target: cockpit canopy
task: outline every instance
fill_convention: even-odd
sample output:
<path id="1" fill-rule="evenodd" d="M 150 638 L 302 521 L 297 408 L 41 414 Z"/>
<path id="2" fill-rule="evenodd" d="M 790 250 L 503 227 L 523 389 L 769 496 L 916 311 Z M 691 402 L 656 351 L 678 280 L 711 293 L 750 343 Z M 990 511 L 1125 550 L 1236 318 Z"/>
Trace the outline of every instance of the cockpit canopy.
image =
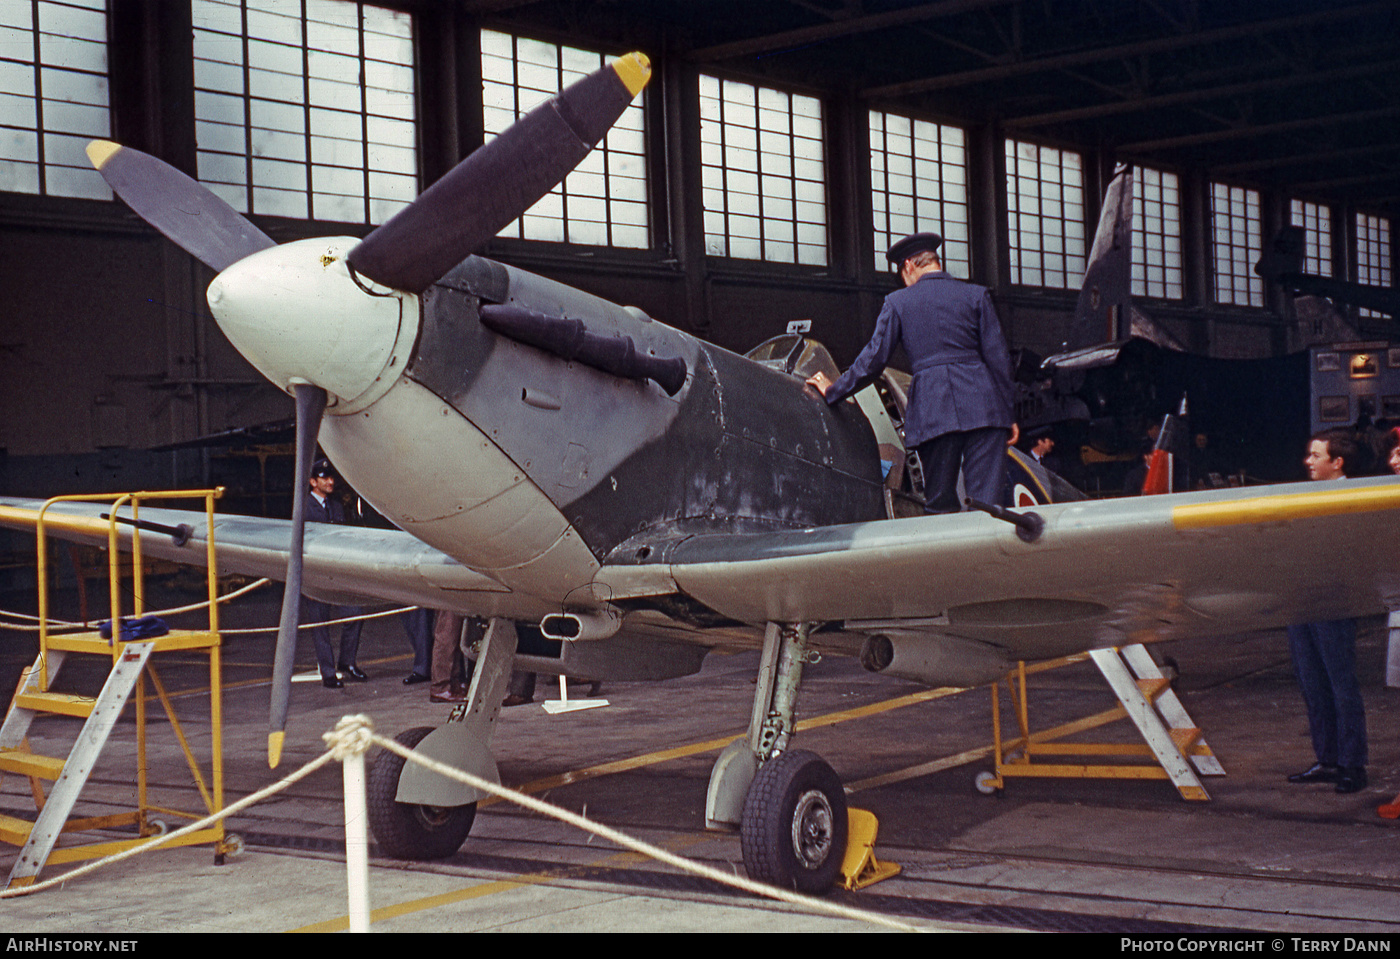
<path id="1" fill-rule="evenodd" d="M 840 370 L 825 347 L 819 341 L 797 334 L 785 334 L 771 338 L 755 347 L 746 354 L 747 358 L 770 368 L 806 379 L 820 372 L 833 381 L 839 377 Z"/>

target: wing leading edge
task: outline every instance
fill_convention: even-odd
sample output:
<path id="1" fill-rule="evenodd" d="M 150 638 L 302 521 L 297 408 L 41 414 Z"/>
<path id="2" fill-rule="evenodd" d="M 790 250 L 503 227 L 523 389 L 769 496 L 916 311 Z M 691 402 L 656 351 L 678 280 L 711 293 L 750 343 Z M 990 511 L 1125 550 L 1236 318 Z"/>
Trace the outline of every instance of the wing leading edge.
<path id="1" fill-rule="evenodd" d="M 694 537 L 668 553 L 668 576 L 683 594 L 726 617 L 745 622 L 819 622 L 850 636 L 896 633 L 930 636 L 983 655 L 993 673 L 1008 661 L 1038 659 L 1131 642 L 1208 635 L 1378 613 L 1400 600 L 1400 477 L 1340 481 L 1038 506 L 1047 526 L 1038 542 L 1023 543 L 1010 525 L 982 514 L 971 513 L 742 536 Z M 620 596 L 657 576 L 643 567 L 608 567 L 599 574 Z"/>
<path id="2" fill-rule="evenodd" d="M 464 565 L 400 530 L 309 524 L 306 533 L 305 592 L 318 598 L 338 602 L 373 600 L 455 610 L 466 603 L 472 613 L 496 604 L 509 606 L 509 591 L 497 581 Z M 290 524 L 285 520 L 215 514 L 214 538 L 219 571 L 280 580 L 285 576 Z M 141 533 L 141 550 L 145 556 L 203 567 L 207 559 L 204 513 L 142 507 L 141 520 L 174 527 L 185 523 L 195 531 L 183 545 L 176 545 L 168 535 L 152 532 Z M 46 526 L 59 538 L 104 547 L 108 541 L 108 522 L 98 517 L 111 509 L 107 504 L 67 503 L 54 505 L 46 514 Z M 0 497 L 0 527 L 32 532 L 41 501 Z M 131 526 L 119 525 L 117 534 L 124 545 L 131 542 Z"/>
<path id="3" fill-rule="evenodd" d="M 993 678 L 1017 659 L 1034 660 L 1130 642 L 1183 638 L 1378 613 L 1400 603 L 1400 476 L 1038 506 L 1047 525 L 1036 543 L 1022 542 L 1010 525 L 978 512 L 759 534 L 695 536 L 668 549 L 665 563 L 604 566 L 595 584 L 622 605 L 641 607 L 627 614 L 622 633 L 643 639 L 710 645 L 756 639 L 766 621 L 822 623 L 813 640 L 835 651 L 867 654 L 872 636 L 922 646 L 917 678 L 932 683 L 967 684 Z M 530 621 L 557 610 L 557 600 L 519 594 L 401 531 L 312 524 L 307 531 L 305 588 L 315 596 L 340 601 L 364 598 Z M 217 514 L 215 536 L 221 571 L 279 578 L 286 571 L 287 521 Z M 108 528 L 96 504 L 62 504 L 49 512 L 64 517 L 54 535 L 105 546 Z M 180 547 L 160 533 L 142 534 L 143 554 L 195 565 L 205 562 L 202 531 Z M 36 500 L 0 499 L 0 526 L 32 530 Z M 143 508 L 142 520 L 202 529 L 203 514 Z M 678 601 L 707 609 L 718 629 L 669 618 Z"/>

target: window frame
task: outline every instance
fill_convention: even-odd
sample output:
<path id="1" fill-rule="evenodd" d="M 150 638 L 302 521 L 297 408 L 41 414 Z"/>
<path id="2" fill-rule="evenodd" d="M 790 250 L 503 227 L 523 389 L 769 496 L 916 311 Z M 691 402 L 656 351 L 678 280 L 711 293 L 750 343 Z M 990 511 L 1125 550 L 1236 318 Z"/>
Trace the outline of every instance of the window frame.
<path id="1" fill-rule="evenodd" d="M 112 83 L 110 64 L 111 13 L 105 0 L 27 0 L 28 26 L 0 26 L 0 31 L 28 32 L 30 43 L 27 57 L 0 57 L 0 71 L 11 75 L 3 83 L 11 88 L 3 97 L 13 97 L 19 106 L 29 108 L 32 126 L 5 123 L 0 130 L 13 145 L 12 154 L 2 158 L 16 175 L 13 183 L 1 188 L 6 193 L 53 198 L 111 201 L 113 193 L 86 157 L 85 146 L 93 139 L 110 139 L 113 124 Z M 87 30 L 88 36 L 75 36 L 73 31 L 45 33 L 45 11 L 54 16 L 58 10 L 67 10 L 72 15 L 101 18 L 101 25 Z M 89 44 L 100 65 L 74 66 L 66 54 L 73 44 Z M 67 96 L 47 95 L 44 88 L 63 77 Z M 80 100 L 78 83 L 93 83 L 92 97 Z M 101 123 L 85 124 L 96 113 L 101 113 Z M 25 92 L 20 90 L 25 72 L 29 74 Z M 33 150 L 20 157 L 19 152 L 27 147 Z M 11 0 L 13 11 L 21 7 Z M 8 109 L 0 117 L 8 119 Z"/>
<path id="2" fill-rule="evenodd" d="M 298 0 L 294 15 L 248 7 L 249 0 L 192 0 L 195 162 L 201 182 L 244 214 L 304 221 L 377 225 L 413 201 L 421 190 L 422 167 L 416 18 L 410 11 L 368 0 L 339 1 L 354 9 L 353 28 L 334 20 L 315 20 L 311 0 Z M 250 21 L 274 18 L 298 20 L 295 39 L 251 33 Z M 236 40 L 241 46 L 235 60 L 200 56 L 200 39 Z M 199 17 L 202 4 L 237 11 L 239 35 Z M 381 11 L 389 22 L 407 20 L 407 36 L 366 25 L 366 9 Z M 411 59 L 374 57 L 369 47 L 377 37 L 408 51 Z M 375 86 L 369 79 L 371 64 L 381 64 L 381 75 L 406 77 L 409 87 Z M 200 102 L 217 103 L 220 97 L 237 104 L 225 118 L 203 109 Z M 354 30 L 354 53 L 334 49 L 330 37 Z M 277 76 L 295 77 L 298 93 L 273 96 Z M 353 86 L 358 101 L 354 110 L 343 109 L 335 94 Z M 355 181 L 359 191 L 327 189 L 328 183 Z M 299 73 L 271 70 L 274 60 L 288 67 L 299 58 Z M 374 164 L 374 156 L 396 156 L 399 162 Z M 334 76 L 337 65 L 348 78 L 353 63 L 354 80 Z M 344 162 L 345 151 L 358 152 L 357 162 Z M 280 194 L 294 204 L 293 209 L 276 202 Z M 275 144 L 280 152 L 266 153 Z"/>
<path id="3" fill-rule="evenodd" d="M 656 217 L 653 208 L 653 162 L 651 154 L 651 111 L 649 90 L 643 90 L 584 161 L 539 201 L 495 235 L 496 242 L 563 245 L 616 252 L 647 253 L 655 248 Z M 483 26 L 479 32 L 484 137 L 487 142 L 524 114 L 582 76 L 599 69 L 621 54 L 601 49 L 588 49 L 503 28 Z M 549 86 L 521 86 L 520 44 L 553 49 L 553 78 Z M 510 63 L 510 83 L 487 71 L 488 59 Z M 508 40 L 513 55 L 508 61 L 493 49 L 488 34 Z M 510 107 L 491 103 L 491 89 L 509 91 Z M 571 211 L 600 206 L 601 218 L 570 215 Z M 587 237 L 589 227 L 601 230 L 601 242 Z M 627 170 L 628 163 L 639 164 L 640 176 Z M 542 68 L 543 64 L 526 59 L 527 68 Z M 592 191 L 580 187 L 594 183 L 601 187 Z M 550 223 L 558 223 L 558 230 L 548 230 Z M 620 242 L 619 237 L 631 237 L 630 242 Z"/>
<path id="4" fill-rule="evenodd" d="M 945 240 L 938 254 L 946 272 L 966 278 L 972 276 L 971 210 L 968 153 L 968 137 L 966 128 L 887 110 L 867 109 L 869 136 L 873 261 L 878 272 L 894 272 L 898 267 L 885 259 L 885 253 L 896 240 L 916 232 L 938 232 Z M 908 200 L 914 209 L 909 214 L 892 211 L 894 195 Z M 909 141 L 908 153 L 890 152 L 891 137 Z M 890 180 L 895 177 L 908 178 L 908 193 L 895 193 Z M 921 142 L 936 147 L 935 156 L 918 156 L 917 144 Z M 891 118 L 907 124 L 907 131 L 890 131 Z M 948 187 L 960 187 L 961 199 L 944 197 Z M 893 229 L 895 216 L 907 217 L 907 228 Z M 949 168 L 961 171 L 960 184 L 944 174 Z M 948 214 L 950 208 L 962 210 L 962 220 L 951 219 Z M 920 187 L 931 184 L 936 190 L 936 196 L 922 192 Z M 926 174 L 931 165 L 937 172 L 936 176 L 921 175 L 921 166 Z M 878 115 L 880 144 L 876 146 Z M 933 137 L 919 135 L 921 127 Z M 883 186 L 877 186 L 877 177 L 883 180 Z M 955 133 L 957 137 L 945 137 L 946 133 Z M 955 162 L 949 154 L 959 156 Z M 921 216 L 921 210 L 931 211 Z"/>
<path id="5" fill-rule="evenodd" d="M 1183 244 L 1181 177 L 1176 172 L 1135 164 L 1133 171 L 1135 197 L 1132 242 L 1131 295 L 1151 299 L 1179 302 L 1185 299 L 1185 270 Z M 1149 201 L 1146 190 L 1150 186 L 1155 186 L 1160 194 L 1156 201 Z M 1162 262 L 1155 264 L 1149 262 L 1149 253 L 1159 254 Z M 1149 183 L 1149 174 L 1155 175 L 1157 183 Z M 1175 201 L 1167 200 L 1168 193 L 1174 193 Z M 1174 226 L 1175 232 L 1169 232 L 1168 226 Z M 1160 224 L 1160 229 L 1153 229 L 1154 224 Z M 1167 177 L 1173 181 L 1169 187 Z"/>
<path id="6" fill-rule="evenodd" d="M 1007 269 L 1012 285 L 1043 289 L 1077 291 L 1081 284 L 1089 254 L 1084 154 L 1078 151 L 1006 136 L 1004 140 L 1007 246 Z M 1052 181 L 1041 175 L 1047 152 L 1057 156 L 1055 166 L 1064 171 L 1064 157 L 1074 157 L 1079 177 L 1078 185 L 1066 183 L 1063 177 Z M 1021 175 L 1021 148 L 1034 148 L 1037 152 L 1035 159 L 1023 158 L 1035 165 L 1035 177 Z M 1039 238 L 1039 249 L 1033 249 L 1021 242 L 1023 236 Z M 1062 225 L 1058 233 L 1045 231 L 1046 220 Z M 1046 283 L 1046 272 L 1052 272 L 1061 279 L 1060 283 Z M 1036 184 L 1034 197 L 1022 187 L 1022 182 Z M 1039 281 L 1027 281 L 1031 271 L 1039 271 Z M 1059 259 L 1057 269 L 1047 264 L 1047 257 Z M 1047 214 L 1044 209 L 1047 204 L 1060 212 Z"/>
<path id="7" fill-rule="evenodd" d="M 1356 274 L 1358 284 L 1379 289 L 1394 289 L 1394 266 L 1392 256 L 1392 220 L 1388 217 L 1358 210 L 1354 213 L 1352 225 L 1356 241 Z M 1365 318 L 1382 318 L 1388 314 L 1364 308 L 1358 308 L 1358 315 Z"/>
<path id="8" fill-rule="evenodd" d="M 1303 227 L 1305 232 L 1305 249 L 1303 265 L 1303 273 L 1326 277 L 1334 277 L 1335 263 L 1332 246 L 1332 232 L 1331 205 L 1309 201 L 1296 197 L 1289 197 L 1289 221 L 1291 225 Z"/>
<path id="9" fill-rule="evenodd" d="M 826 101 L 814 94 L 701 72 L 697 86 L 700 127 L 700 203 L 702 244 L 706 256 L 744 262 L 824 270 L 832 265 L 830 170 L 828 155 L 829 118 Z M 738 93 L 740 87 L 752 91 L 753 126 L 726 121 L 726 88 Z M 776 98 L 786 98 L 787 131 L 760 129 L 761 113 L 776 113 Z M 819 144 L 820 156 L 816 159 L 798 155 L 793 145 L 798 142 Z M 767 198 L 765 180 L 786 182 L 791 188 L 786 194 Z M 754 212 L 734 211 L 733 197 L 753 197 Z M 736 220 L 750 221 L 756 232 L 751 236 L 733 229 Z M 790 149 L 785 154 L 761 148 L 786 138 Z M 750 152 L 754 156 L 753 170 L 730 162 L 731 157 L 741 161 Z M 768 225 L 791 227 L 791 231 L 770 237 Z M 780 251 L 785 243 L 792 246 L 792 258 L 769 254 Z M 707 99 L 718 105 L 718 115 L 707 116 Z M 798 100 L 813 107 L 798 113 L 793 107 Z M 733 189 L 731 185 L 743 186 L 751 178 L 752 191 Z M 707 141 L 706 134 L 714 130 L 720 134 L 718 141 Z M 784 204 L 791 204 L 791 216 L 779 216 Z M 707 95 L 706 83 L 714 83 L 716 95 Z M 772 166 L 764 166 L 764 156 L 775 158 Z M 748 104 L 738 102 L 733 105 L 746 113 Z M 749 134 L 736 131 L 752 132 L 752 147 L 747 144 Z"/>
<path id="10" fill-rule="evenodd" d="M 1213 305 L 1260 309 L 1265 307 L 1264 280 L 1252 271 L 1262 253 L 1263 236 L 1262 199 L 1260 190 L 1211 180 L 1208 199 L 1209 233 L 1210 238 L 1208 260 L 1211 279 L 1211 296 Z M 1221 298 L 1225 290 L 1221 279 L 1228 279 L 1228 299 Z M 1222 263 L 1234 267 L 1228 272 L 1221 272 Z M 1242 285 L 1245 303 L 1237 298 Z M 1224 212 L 1218 207 L 1222 197 L 1226 205 Z M 1223 245 L 1222 236 L 1228 241 Z"/>

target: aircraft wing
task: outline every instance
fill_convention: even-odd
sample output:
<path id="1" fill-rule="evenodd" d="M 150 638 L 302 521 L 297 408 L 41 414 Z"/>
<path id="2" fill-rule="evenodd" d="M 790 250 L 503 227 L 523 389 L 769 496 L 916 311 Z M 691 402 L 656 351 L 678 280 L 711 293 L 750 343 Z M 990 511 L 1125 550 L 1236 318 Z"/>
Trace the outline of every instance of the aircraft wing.
<path id="1" fill-rule="evenodd" d="M 977 683 L 993 678 L 1017 660 L 1050 658 L 1096 647 L 1205 635 L 1378 613 L 1400 603 L 1400 476 L 1055 504 L 1036 507 L 1046 526 L 1036 542 L 1024 542 L 1011 524 L 974 512 L 781 532 L 692 536 L 671 546 L 660 563 L 602 566 L 595 580 L 628 613 L 623 626 L 628 639 L 711 645 L 753 639 L 765 621 L 820 623 L 811 641 L 832 652 L 868 654 L 871 637 L 891 639 L 908 663 L 916 648 L 923 664 L 899 674 L 933 683 Z M 500 583 L 401 531 L 311 524 L 306 533 L 306 592 L 331 600 L 371 599 L 527 619 L 540 614 L 527 597 L 513 597 Z M 277 578 L 284 576 L 289 524 L 282 520 L 216 515 L 215 537 L 221 571 Z M 141 520 L 169 525 L 188 523 L 197 531 L 183 547 L 158 532 L 142 533 L 143 554 L 199 565 L 205 560 L 202 513 L 142 508 Z M 63 517 L 53 535 L 105 546 L 108 527 L 97 504 L 61 504 L 50 511 Z M 38 501 L 0 499 L 0 526 L 30 529 Z M 702 626 L 695 616 L 667 617 L 681 608 L 700 611 L 719 628 Z"/>
<path id="2" fill-rule="evenodd" d="M 509 592 L 497 580 L 473 570 L 400 530 L 309 523 L 306 530 L 306 561 L 303 590 L 317 599 L 341 603 L 373 601 L 453 608 L 464 596 L 473 596 L 472 607 L 480 607 L 484 596 Z M 288 520 L 215 514 L 214 535 L 219 571 L 280 580 L 285 578 L 290 529 Z M 173 528 L 185 523 L 192 529 L 188 541 L 178 546 L 171 536 L 147 530 L 141 533 L 142 555 L 202 567 L 206 562 L 206 517 L 202 512 L 142 507 L 140 520 Z M 46 512 L 46 526 L 55 537 L 105 548 L 108 544 L 108 522 L 99 515 L 111 511 L 108 504 L 61 502 Z M 0 527 L 33 532 L 35 516 L 43 501 L 0 497 Z M 119 523 L 118 534 L 123 545 L 130 544 L 131 526 Z"/>
<path id="3" fill-rule="evenodd" d="M 1038 541 L 1025 543 L 1010 524 L 978 512 L 743 536 L 696 536 L 668 552 L 667 576 L 687 597 L 733 620 L 752 623 L 805 621 L 830 624 L 811 638 L 840 647 L 872 636 L 921 637 L 944 644 L 925 648 L 927 679 L 942 682 L 978 682 L 1018 659 L 1038 659 L 1131 642 L 1216 634 L 1382 612 L 1400 597 L 1400 476 L 1068 503 L 1036 507 L 1046 524 Z M 656 569 L 606 566 L 599 575 L 619 597 L 658 588 Z"/>

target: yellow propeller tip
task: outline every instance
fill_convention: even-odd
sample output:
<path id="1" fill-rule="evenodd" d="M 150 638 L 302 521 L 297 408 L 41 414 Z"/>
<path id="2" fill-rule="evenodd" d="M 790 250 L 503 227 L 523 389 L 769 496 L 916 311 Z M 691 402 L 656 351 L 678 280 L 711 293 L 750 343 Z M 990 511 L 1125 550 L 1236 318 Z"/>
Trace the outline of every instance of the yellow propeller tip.
<path id="1" fill-rule="evenodd" d="M 268 755 L 269 767 L 275 769 L 280 763 L 283 744 L 285 733 L 281 731 L 269 733 L 268 742 Z"/>
<path id="2" fill-rule="evenodd" d="M 86 148 L 86 153 L 96 169 L 101 170 L 114 154 L 122 148 L 119 144 L 105 140 L 95 140 L 90 142 Z"/>
<path id="3" fill-rule="evenodd" d="M 642 52 L 631 52 L 613 62 L 612 67 L 633 97 L 646 86 L 651 76 L 651 66 L 649 58 Z"/>

